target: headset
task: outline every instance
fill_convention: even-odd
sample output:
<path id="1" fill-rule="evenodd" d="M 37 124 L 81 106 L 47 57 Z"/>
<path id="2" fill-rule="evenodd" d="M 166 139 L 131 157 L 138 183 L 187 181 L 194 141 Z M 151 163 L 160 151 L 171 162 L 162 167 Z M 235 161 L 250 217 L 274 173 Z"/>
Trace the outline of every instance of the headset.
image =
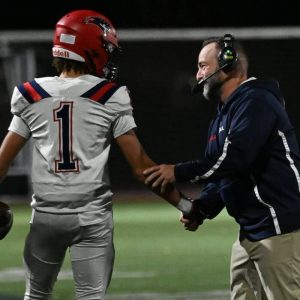
<path id="1" fill-rule="evenodd" d="M 226 73 L 230 72 L 233 68 L 235 63 L 238 59 L 238 55 L 237 52 L 234 47 L 234 37 L 230 34 L 225 34 L 220 43 L 221 43 L 221 49 L 218 55 L 219 68 L 214 72 L 208 76 L 200 80 L 195 84 L 192 86 L 191 93 L 195 94 L 200 91 L 200 90 L 205 82 L 220 71 L 222 70 Z"/>
<path id="2" fill-rule="evenodd" d="M 226 73 L 231 71 L 234 65 L 234 64 L 237 60 L 237 52 L 233 46 L 234 42 L 234 37 L 230 34 L 225 34 L 222 40 L 222 47 L 218 55 L 218 59 L 220 68 Z"/>

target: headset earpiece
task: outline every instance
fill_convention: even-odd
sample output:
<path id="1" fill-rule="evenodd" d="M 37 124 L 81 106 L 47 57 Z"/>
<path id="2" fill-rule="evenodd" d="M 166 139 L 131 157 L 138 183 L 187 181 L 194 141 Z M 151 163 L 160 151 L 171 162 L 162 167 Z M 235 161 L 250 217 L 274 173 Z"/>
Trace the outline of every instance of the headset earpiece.
<path id="1" fill-rule="evenodd" d="M 233 46 L 234 42 L 234 37 L 230 34 L 225 34 L 223 38 L 222 45 L 222 47 L 218 55 L 219 65 L 225 73 L 231 71 L 234 64 L 237 60 L 237 53 Z"/>

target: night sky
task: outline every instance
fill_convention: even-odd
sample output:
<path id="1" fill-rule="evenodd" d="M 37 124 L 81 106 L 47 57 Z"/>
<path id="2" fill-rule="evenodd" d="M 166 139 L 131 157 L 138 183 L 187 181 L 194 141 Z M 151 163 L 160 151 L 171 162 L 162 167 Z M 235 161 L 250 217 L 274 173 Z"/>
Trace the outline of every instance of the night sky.
<path id="1" fill-rule="evenodd" d="M 237 27 L 286 26 L 300 26 L 300 17 L 298 11 L 295 7 L 297 1 L 211 1 L 189 0 L 87 0 L 33 1 L 18 2 L 10 0 L 2 0 L 0 14 L 0 30 L 21 29 L 52 29 L 57 21 L 65 14 L 70 11 L 76 9 L 94 9 L 107 15 L 115 25 L 116 28 L 178 28 L 195 27 L 199 28 L 208 27 Z"/>

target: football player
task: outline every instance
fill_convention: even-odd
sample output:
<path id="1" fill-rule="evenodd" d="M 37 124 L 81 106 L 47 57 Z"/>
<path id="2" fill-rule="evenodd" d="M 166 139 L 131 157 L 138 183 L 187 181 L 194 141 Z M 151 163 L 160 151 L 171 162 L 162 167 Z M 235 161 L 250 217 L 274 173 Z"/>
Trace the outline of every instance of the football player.
<path id="1" fill-rule="evenodd" d="M 33 195 L 31 205 L 33 210 L 30 228 L 25 244 L 24 253 L 24 261 L 26 273 L 26 289 L 24 299 L 49 299 L 68 248 L 70 252 L 77 300 L 103 299 L 111 277 L 114 260 L 112 198 L 107 164 L 112 138 L 116 141 L 138 179 L 144 182 L 143 169 L 156 165 L 145 152 L 135 134 L 136 125 L 132 113 L 131 101 L 126 87 L 118 85 L 114 80 L 118 70 L 112 61 L 112 56 L 119 48 L 116 32 L 110 20 L 98 12 L 87 10 L 76 10 L 65 15 L 57 22 L 53 40 L 53 64 L 59 76 L 39 78 L 21 84 L 15 87 L 11 102 L 11 110 L 14 115 L 7 135 L 2 143 L 0 155 L 0 180 L 4 177 L 13 159 L 29 138 L 34 140 L 33 151 L 32 178 Z M 187 213 L 191 211 L 190 201 L 183 199 L 175 188 L 171 188 L 161 196 L 182 211 Z"/>

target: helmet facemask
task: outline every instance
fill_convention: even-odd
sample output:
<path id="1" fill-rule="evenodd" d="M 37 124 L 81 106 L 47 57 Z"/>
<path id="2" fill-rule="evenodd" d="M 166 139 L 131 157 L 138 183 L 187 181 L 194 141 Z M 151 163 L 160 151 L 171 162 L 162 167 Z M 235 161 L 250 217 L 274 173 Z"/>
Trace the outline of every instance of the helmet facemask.
<path id="1" fill-rule="evenodd" d="M 108 80 L 111 81 L 115 80 L 118 74 L 119 70 L 119 66 L 115 62 L 117 57 L 122 50 L 119 46 L 117 47 L 111 43 L 107 42 L 108 43 L 104 43 L 105 48 L 108 53 L 108 61 L 104 67 L 103 68 L 104 77 Z"/>
<path id="2" fill-rule="evenodd" d="M 86 17 L 84 21 L 85 24 L 94 24 L 99 27 L 103 34 L 101 37 L 101 43 L 106 53 L 107 57 L 107 62 L 102 68 L 101 72 L 106 79 L 110 81 L 114 80 L 117 76 L 119 68 L 113 61 L 116 56 L 122 49 L 118 46 L 117 39 L 115 29 L 106 21 L 99 17 Z M 96 74 L 100 73 L 96 69 Z"/>

